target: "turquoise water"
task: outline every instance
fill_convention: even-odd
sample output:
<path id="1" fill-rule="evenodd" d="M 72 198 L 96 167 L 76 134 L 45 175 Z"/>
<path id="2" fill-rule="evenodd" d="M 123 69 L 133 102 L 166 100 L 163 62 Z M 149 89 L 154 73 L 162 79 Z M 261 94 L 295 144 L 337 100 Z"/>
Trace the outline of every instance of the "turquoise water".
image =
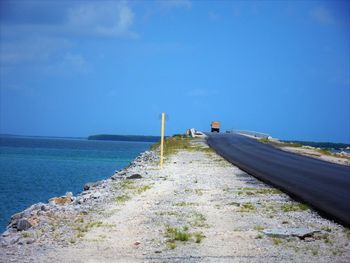
<path id="1" fill-rule="evenodd" d="M 85 183 L 104 179 L 112 175 L 115 170 L 119 170 L 126 166 L 140 153 L 148 149 L 152 143 L 144 142 L 92 141 L 81 139 L 64 139 L 42 138 L 16 137 L 0 137 L 0 232 L 4 231 L 11 215 L 22 210 L 35 203 L 40 202 L 46 202 L 50 197 L 63 195 L 69 191 L 75 195 L 81 191 Z"/>

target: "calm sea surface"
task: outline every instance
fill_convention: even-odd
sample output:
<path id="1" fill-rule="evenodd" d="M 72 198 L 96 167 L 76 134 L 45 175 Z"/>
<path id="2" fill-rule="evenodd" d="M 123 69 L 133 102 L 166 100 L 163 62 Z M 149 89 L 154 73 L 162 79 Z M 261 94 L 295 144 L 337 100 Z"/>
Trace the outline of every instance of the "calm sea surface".
<path id="1" fill-rule="evenodd" d="M 82 139 L 66 139 L 15 137 L 0 137 L 0 233 L 4 231 L 11 215 L 24 209 L 37 202 L 46 202 L 51 197 L 64 195 L 68 190 L 75 195 L 81 191 L 85 183 L 104 179 L 112 175 L 115 170 L 119 170 L 126 166 L 140 153 L 148 149 L 152 143 L 144 142 L 89 141 Z"/>

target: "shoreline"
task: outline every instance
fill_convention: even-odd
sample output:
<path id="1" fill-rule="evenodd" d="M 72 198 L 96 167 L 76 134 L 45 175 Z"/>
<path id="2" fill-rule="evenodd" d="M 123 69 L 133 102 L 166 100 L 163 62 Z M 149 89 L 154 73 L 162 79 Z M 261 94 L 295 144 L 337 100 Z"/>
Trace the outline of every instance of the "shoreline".
<path id="1" fill-rule="evenodd" d="M 47 203 L 36 203 L 21 211 L 12 215 L 6 228 L 0 235 L 0 247 L 6 247 L 18 244 L 32 244 L 40 239 L 42 233 L 37 233 L 39 228 L 41 232 L 47 230 L 49 225 L 55 221 L 54 217 L 60 218 L 59 214 L 63 214 L 67 217 L 73 218 L 80 214 L 86 214 L 93 208 L 106 202 L 111 201 L 108 195 L 111 190 L 111 183 L 126 180 L 137 179 L 145 161 L 154 161 L 158 160 L 157 154 L 153 151 L 146 150 L 140 154 L 125 167 L 105 179 L 98 181 L 85 183 L 81 192 L 74 196 L 71 192 L 67 192 L 64 196 L 50 198 Z M 50 238 L 50 236 L 45 236 L 45 239 Z"/>

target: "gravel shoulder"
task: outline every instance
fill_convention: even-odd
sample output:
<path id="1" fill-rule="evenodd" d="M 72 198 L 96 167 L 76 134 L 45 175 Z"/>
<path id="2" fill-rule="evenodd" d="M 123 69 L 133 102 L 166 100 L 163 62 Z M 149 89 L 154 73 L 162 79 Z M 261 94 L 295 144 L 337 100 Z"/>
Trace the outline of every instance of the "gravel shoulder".
<path id="1" fill-rule="evenodd" d="M 342 156 L 330 155 L 323 154 L 319 151 L 316 150 L 311 147 L 288 147 L 284 146 L 279 148 L 282 149 L 282 150 L 299 154 L 315 158 L 320 159 L 324 161 L 330 162 L 338 164 L 350 166 L 350 161 L 348 153 L 346 156 L 347 158 L 343 157 L 346 155 Z"/>
<path id="2" fill-rule="evenodd" d="M 306 206 L 294 201 L 286 195 L 268 186 L 242 171 L 208 149 L 204 142 L 199 141 L 193 145 L 193 149 L 178 152 L 168 157 L 162 170 L 158 168 L 155 152 L 147 152 L 134 161 L 129 167 L 117 173 L 108 179 L 90 186 L 70 203 L 65 205 L 51 204 L 40 204 L 27 210 L 21 217 L 30 220 L 37 217 L 37 223 L 27 230 L 19 231 L 11 228 L 2 235 L 0 251 L 0 261 L 9 262 L 266 262 L 350 262 L 350 230 L 321 217 Z M 18 222 L 18 218 L 13 218 L 11 222 Z"/>

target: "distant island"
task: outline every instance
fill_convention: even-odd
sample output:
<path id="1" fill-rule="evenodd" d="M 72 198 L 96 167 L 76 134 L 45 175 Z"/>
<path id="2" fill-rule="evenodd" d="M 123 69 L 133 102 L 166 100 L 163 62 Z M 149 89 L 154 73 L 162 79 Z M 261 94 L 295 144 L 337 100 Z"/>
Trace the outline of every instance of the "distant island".
<path id="1" fill-rule="evenodd" d="M 129 141 L 148 142 L 157 142 L 160 140 L 160 136 L 153 136 L 133 135 L 113 135 L 105 134 L 101 134 L 99 135 L 94 135 L 88 136 L 88 140 L 99 140 L 118 141 Z"/>

